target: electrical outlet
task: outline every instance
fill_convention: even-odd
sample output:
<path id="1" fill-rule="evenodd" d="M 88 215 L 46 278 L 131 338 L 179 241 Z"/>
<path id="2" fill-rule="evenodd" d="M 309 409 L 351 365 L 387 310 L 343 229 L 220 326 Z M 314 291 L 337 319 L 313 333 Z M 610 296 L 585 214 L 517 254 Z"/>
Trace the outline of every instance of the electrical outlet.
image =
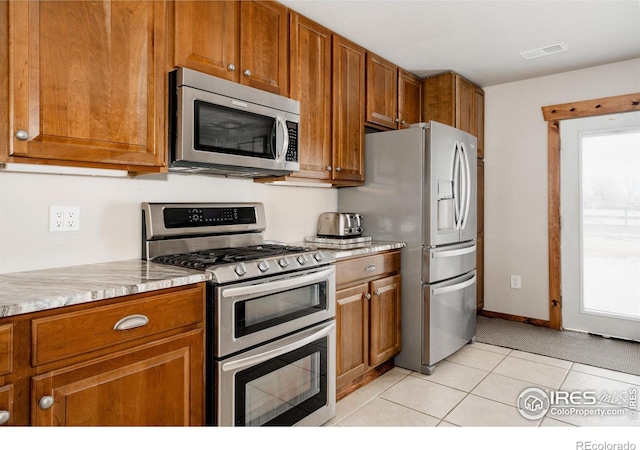
<path id="1" fill-rule="evenodd" d="M 521 276 L 519 275 L 511 275 L 511 288 L 514 289 L 521 289 Z"/>
<path id="2" fill-rule="evenodd" d="M 50 206 L 49 225 L 49 231 L 53 232 L 64 231 L 79 231 L 80 219 L 80 207 L 70 207 Z"/>

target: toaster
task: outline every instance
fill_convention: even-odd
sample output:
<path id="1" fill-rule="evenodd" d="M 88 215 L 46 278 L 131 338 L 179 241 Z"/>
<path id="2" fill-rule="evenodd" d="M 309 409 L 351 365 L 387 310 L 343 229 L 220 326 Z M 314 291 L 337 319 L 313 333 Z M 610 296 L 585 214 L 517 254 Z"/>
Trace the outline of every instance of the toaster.
<path id="1" fill-rule="evenodd" d="M 324 212 L 319 217 L 317 227 L 317 235 L 321 237 L 340 238 L 360 236 L 362 232 L 362 215 L 355 213 Z"/>

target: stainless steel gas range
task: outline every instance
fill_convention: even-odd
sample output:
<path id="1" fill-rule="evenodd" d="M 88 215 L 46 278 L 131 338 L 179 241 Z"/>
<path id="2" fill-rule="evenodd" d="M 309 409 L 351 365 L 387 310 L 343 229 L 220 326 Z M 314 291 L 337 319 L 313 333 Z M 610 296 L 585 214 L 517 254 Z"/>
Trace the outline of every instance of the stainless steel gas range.
<path id="1" fill-rule="evenodd" d="M 259 203 L 142 203 L 143 258 L 154 262 L 181 266 L 209 272 L 213 280 L 208 284 L 206 308 L 206 420 L 209 425 L 232 426 L 296 425 L 321 425 L 335 415 L 336 332 L 335 327 L 335 270 L 333 256 L 326 252 L 264 241 L 265 219 L 264 206 Z"/>

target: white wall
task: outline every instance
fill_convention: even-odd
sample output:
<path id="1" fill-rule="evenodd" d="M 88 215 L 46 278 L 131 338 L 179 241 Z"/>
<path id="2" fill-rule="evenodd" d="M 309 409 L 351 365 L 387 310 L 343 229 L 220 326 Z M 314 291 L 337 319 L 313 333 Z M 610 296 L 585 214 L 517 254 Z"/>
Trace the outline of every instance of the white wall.
<path id="1" fill-rule="evenodd" d="M 120 178 L 80 175 L 62 175 L 0 172 L 0 273 L 128 259 L 141 258 L 141 202 L 195 201 L 212 202 L 256 201 L 264 203 L 267 222 L 265 239 L 287 242 L 296 242 L 315 234 L 318 215 L 325 211 L 335 211 L 337 206 L 337 189 L 263 185 L 252 181 L 201 175 L 156 175 L 133 178 Z M 49 207 L 53 206 L 80 206 L 80 232 L 48 232 Z"/>
<path id="2" fill-rule="evenodd" d="M 547 125 L 542 116 L 541 107 L 551 105 L 640 92 L 640 58 L 629 61 L 500 85 L 485 87 L 485 310 L 539 319 L 548 320 L 548 245 L 547 210 Z M 522 275 L 522 290 L 510 289 L 510 274 Z"/>

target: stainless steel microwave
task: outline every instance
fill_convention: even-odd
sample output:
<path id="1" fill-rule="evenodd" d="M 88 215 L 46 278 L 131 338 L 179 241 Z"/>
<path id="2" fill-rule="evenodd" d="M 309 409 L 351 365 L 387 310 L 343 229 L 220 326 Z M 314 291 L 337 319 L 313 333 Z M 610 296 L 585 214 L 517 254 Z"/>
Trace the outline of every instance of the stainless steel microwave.
<path id="1" fill-rule="evenodd" d="M 169 140 L 170 172 L 191 172 L 255 178 L 286 175 L 299 170 L 298 136 L 299 114 L 299 102 L 285 97 L 181 67 L 169 74 L 170 139 Z"/>

